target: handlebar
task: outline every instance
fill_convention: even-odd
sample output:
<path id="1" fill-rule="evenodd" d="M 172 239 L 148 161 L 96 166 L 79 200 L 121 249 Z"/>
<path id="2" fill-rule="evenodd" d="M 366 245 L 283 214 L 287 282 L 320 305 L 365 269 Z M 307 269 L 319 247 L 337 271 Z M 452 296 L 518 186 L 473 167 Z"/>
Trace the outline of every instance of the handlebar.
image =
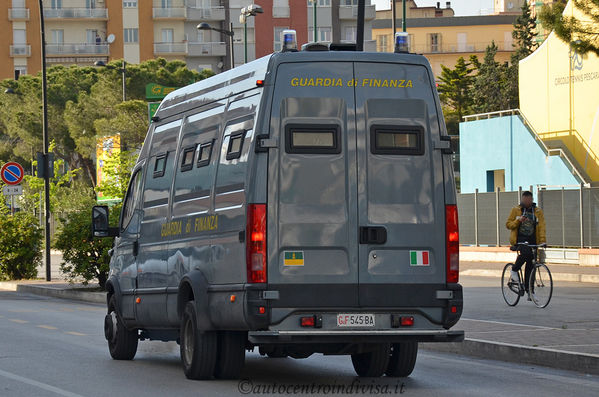
<path id="1" fill-rule="evenodd" d="M 536 245 L 530 244 L 526 242 L 522 242 L 524 243 L 518 243 L 514 246 L 510 247 L 510 250 L 515 251 L 519 250 L 521 246 L 527 246 L 531 248 L 544 248 L 548 245 L 545 243 Z"/>

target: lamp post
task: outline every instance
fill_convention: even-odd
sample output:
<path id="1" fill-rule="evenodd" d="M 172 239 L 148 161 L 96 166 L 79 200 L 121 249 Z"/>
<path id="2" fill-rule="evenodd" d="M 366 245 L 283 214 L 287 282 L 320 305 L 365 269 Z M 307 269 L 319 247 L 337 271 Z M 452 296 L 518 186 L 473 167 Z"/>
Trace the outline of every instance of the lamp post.
<path id="1" fill-rule="evenodd" d="M 234 35 L 233 24 L 230 25 L 230 30 L 215 28 L 211 26 L 207 23 L 204 22 L 197 25 L 197 30 L 212 30 L 226 35 L 229 37 L 230 55 L 230 69 L 233 69 L 235 67 L 234 58 Z"/>
<path id="2" fill-rule="evenodd" d="M 317 39 L 317 4 L 318 0 L 309 0 L 313 5 L 313 41 L 315 42 L 319 41 Z"/>
<path id="3" fill-rule="evenodd" d="M 252 4 L 248 6 L 241 9 L 240 19 L 240 23 L 244 24 L 244 63 L 247 63 L 247 18 L 251 16 L 255 16 L 259 13 L 263 13 L 262 7 L 256 4 Z"/>
<path id="4" fill-rule="evenodd" d="M 42 129 L 43 138 L 44 182 L 45 221 L 45 253 L 46 281 L 51 281 L 51 268 L 50 245 L 50 186 L 49 181 L 50 175 L 49 164 L 50 166 L 49 155 L 48 121 L 47 102 L 47 89 L 46 66 L 46 45 L 43 6 L 43 0 L 39 0 L 40 25 L 41 39 L 42 85 L 43 121 L 43 131 Z"/>
<path id="5" fill-rule="evenodd" d="M 122 68 L 118 70 L 121 72 L 122 76 L 122 101 L 125 102 L 126 100 L 126 62 L 123 58 L 122 63 Z M 110 69 L 115 69 L 115 67 L 106 64 L 102 61 L 96 61 L 93 65 L 100 67 L 106 67 Z"/>

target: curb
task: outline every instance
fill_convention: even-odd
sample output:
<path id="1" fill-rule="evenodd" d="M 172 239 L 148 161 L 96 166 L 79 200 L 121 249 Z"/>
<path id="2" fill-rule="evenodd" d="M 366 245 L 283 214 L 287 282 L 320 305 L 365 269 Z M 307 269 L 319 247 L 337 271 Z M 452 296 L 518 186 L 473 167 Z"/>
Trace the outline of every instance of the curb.
<path id="1" fill-rule="evenodd" d="M 554 281 L 576 282 L 589 283 L 599 283 L 599 275 L 582 274 L 566 273 L 552 273 L 551 274 Z M 502 274 L 502 270 L 476 269 L 468 269 L 460 272 L 460 275 L 467 276 L 492 277 L 497 278 L 501 278 Z"/>
<path id="2" fill-rule="evenodd" d="M 55 288 L 37 284 L 23 284 L 15 282 L 7 282 L 0 285 L 0 290 L 11 291 L 15 291 L 21 293 L 27 293 L 44 296 L 65 299 L 74 300 L 92 303 L 106 304 L 106 292 L 90 292 L 78 290 Z"/>
<path id="3" fill-rule="evenodd" d="M 557 369 L 573 371 L 589 374 L 599 375 L 599 355 L 593 355 L 581 353 L 576 353 L 538 347 L 534 347 L 466 338 L 463 342 L 441 343 L 423 343 L 419 345 L 423 350 L 446 353 L 451 353 L 469 356 L 479 358 L 503 361 L 521 364 L 530 364 Z"/>

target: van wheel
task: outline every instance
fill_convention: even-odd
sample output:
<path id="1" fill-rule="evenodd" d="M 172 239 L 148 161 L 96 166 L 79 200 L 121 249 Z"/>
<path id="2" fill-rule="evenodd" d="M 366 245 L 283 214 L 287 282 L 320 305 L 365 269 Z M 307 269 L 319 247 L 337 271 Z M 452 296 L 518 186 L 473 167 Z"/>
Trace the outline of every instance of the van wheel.
<path id="1" fill-rule="evenodd" d="M 132 360 L 136 354 L 138 343 L 138 330 L 128 330 L 122 322 L 116 311 L 116 299 L 113 295 L 109 300 L 108 309 L 108 314 L 106 315 L 104 324 L 105 336 L 107 340 L 111 357 L 116 360 Z"/>
<path id="2" fill-rule="evenodd" d="M 391 352 L 388 366 L 385 372 L 386 375 L 392 377 L 406 377 L 411 374 L 415 366 L 418 350 L 418 342 L 403 342 L 401 343 L 393 344 L 391 347 Z"/>
<path id="3" fill-rule="evenodd" d="M 387 368 L 390 356 L 390 344 L 385 343 L 376 345 L 372 351 L 351 355 L 352 363 L 357 374 L 361 377 L 378 377 L 382 376 Z"/>
<path id="4" fill-rule="evenodd" d="M 243 369 L 245 361 L 245 346 L 247 339 L 247 333 L 240 331 L 220 331 L 218 334 L 218 350 L 215 370 L 214 374 L 217 379 L 235 379 L 239 378 Z"/>
<path id="5" fill-rule="evenodd" d="M 180 333 L 180 354 L 185 375 L 189 379 L 211 379 L 215 370 L 217 351 L 217 335 L 215 331 L 200 332 L 197 325 L 197 317 L 194 300 L 186 303 L 182 318 Z"/>

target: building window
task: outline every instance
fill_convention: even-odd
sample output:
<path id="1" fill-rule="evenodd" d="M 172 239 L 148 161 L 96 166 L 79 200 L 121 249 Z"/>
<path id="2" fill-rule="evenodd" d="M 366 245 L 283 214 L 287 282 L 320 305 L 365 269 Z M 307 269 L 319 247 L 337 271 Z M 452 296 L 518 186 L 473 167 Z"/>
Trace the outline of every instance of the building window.
<path id="1" fill-rule="evenodd" d="M 60 29 L 55 29 L 51 30 L 52 43 L 57 44 L 63 44 L 64 42 L 64 30 Z"/>
<path id="2" fill-rule="evenodd" d="M 281 35 L 284 30 L 289 29 L 286 27 L 275 27 L 274 30 L 274 41 L 273 50 L 276 52 L 281 51 L 282 47 Z"/>
<path id="3" fill-rule="evenodd" d="M 389 36 L 387 35 L 381 35 L 377 36 L 377 52 L 387 52 L 388 50 L 388 46 Z"/>
<path id="4" fill-rule="evenodd" d="M 429 48 L 430 52 L 434 53 L 442 51 L 441 50 L 441 34 L 439 33 L 430 33 L 429 35 L 428 33 Z"/>
<path id="5" fill-rule="evenodd" d="M 288 18 L 289 16 L 289 0 L 273 0 L 273 17 L 276 18 Z"/>
<path id="6" fill-rule="evenodd" d="M 14 68 L 15 72 L 19 71 L 19 75 L 23 75 L 27 74 L 27 67 L 25 66 L 15 66 Z"/>
<path id="7" fill-rule="evenodd" d="M 96 7 L 96 0 L 86 0 L 86 8 L 89 9 L 95 9 Z"/>
<path id="8" fill-rule="evenodd" d="M 349 6 L 357 6 L 358 4 L 358 0 L 342 0 L 341 3 L 342 5 Z"/>
<path id="9" fill-rule="evenodd" d="M 354 42 L 356 41 L 357 33 L 357 27 L 355 26 L 350 26 L 345 28 L 345 40 Z"/>
<path id="10" fill-rule="evenodd" d="M 161 35 L 162 37 L 162 42 L 165 43 L 173 43 L 174 39 L 174 30 L 172 29 L 162 29 Z"/>
<path id="11" fill-rule="evenodd" d="M 331 42 L 332 33 L 331 28 L 327 27 L 328 28 L 318 28 L 317 26 L 318 34 L 318 40 L 316 41 L 323 42 Z M 314 41 L 313 38 L 313 29 L 309 29 L 309 41 Z"/>
<path id="12" fill-rule="evenodd" d="M 137 8 L 137 0 L 128 1 L 124 0 L 123 3 L 123 8 Z"/>
<path id="13" fill-rule="evenodd" d="M 161 0 L 161 8 L 172 8 L 172 0 Z"/>
<path id="14" fill-rule="evenodd" d="M 318 6 L 325 7 L 327 7 L 331 5 L 331 4 L 330 0 L 318 0 Z"/>
<path id="15" fill-rule="evenodd" d="M 127 43 L 138 43 L 138 29 L 136 28 L 125 28 L 124 31 L 124 42 Z"/>
<path id="16" fill-rule="evenodd" d="M 62 7 L 62 0 L 51 0 L 51 9 L 61 9 Z"/>

